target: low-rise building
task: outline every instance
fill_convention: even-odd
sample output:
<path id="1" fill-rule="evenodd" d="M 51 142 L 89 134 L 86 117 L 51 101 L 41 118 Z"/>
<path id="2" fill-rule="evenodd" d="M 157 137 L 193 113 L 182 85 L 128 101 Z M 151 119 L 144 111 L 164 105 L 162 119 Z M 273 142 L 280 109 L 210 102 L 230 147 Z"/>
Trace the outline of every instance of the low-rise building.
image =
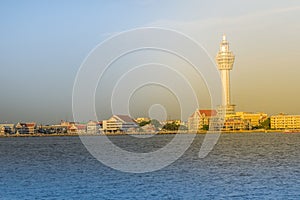
<path id="1" fill-rule="evenodd" d="M 86 133 L 89 134 L 95 134 L 99 133 L 100 125 L 98 122 L 94 121 L 89 121 L 86 125 Z"/>
<path id="2" fill-rule="evenodd" d="M 265 113 L 260 112 L 256 113 L 250 112 L 236 112 L 235 116 L 242 118 L 240 119 L 247 121 L 245 122 L 249 123 L 250 128 L 252 127 L 256 127 L 260 126 L 262 122 L 266 120 L 268 117 L 269 116 Z"/>
<path id="3" fill-rule="evenodd" d="M 60 126 L 62 127 L 66 127 L 67 131 L 67 133 L 72 134 L 85 134 L 87 131 L 87 125 L 82 123 L 75 122 L 61 121 L 61 122 Z"/>
<path id="4" fill-rule="evenodd" d="M 217 111 L 215 110 L 196 110 L 188 119 L 187 125 L 188 129 L 188 130 L 192 131 L 196 131 L 203 130 L 205 126 L 209 126 L 211 119 L 217 115 Z"/>
<path id="5" fill-rule="evenodd" d="M 68 125 L 68 130 L 66 131 L 70 134 L 78 134 L 78 129 L 76 125 L 74 124 L 76 123 L 72 123 L 72 125 L 71 123 L 69 127 Z"/>
<path id="6" fill-rule="evenodd" d="M 110 119 L 102 121 L 102 130 L 105 132 L 116 132 L 118 131 L 125 132 L 129 129 L 136 128 L 138 128 L 138 126 L 136 122 L 130 117 L 126 115 L 113 115 Z"/>
<path id="7" fill-rule="evenodd" d="M 68 126 L 63 126 L 59 124 L 55 125 L 39 125 L 37 128 L 37 133 L 42 134 L 62 134 L 67 133 Z"/>
<path id="8" fill-rule="evenodd" d="M 140 130 L 141 132 L 152 133 L 156 132 L 157 129 L 156 128 L 153 124 L 148 124 L 140 128 Z"/>
<path id="9" fill-rule="evenodd" d="M 77 133 L 80 134 L 86 134 L 86 129 L 87 131 L 86 124 L 75 124 L 75 125 L 77 128 Z"/>
<path id="10" fill-rule="evenodd" d="M 223 126 L 224 127 L 220 130 L 226 131 L 243 130 L 247 129 L 248 123 L 248 121 L 241 118 L 241 117 L 233 115 L 226 115 Z"/>
<path id="11" fill-rule="evenodd" d="M 188 129 L 194 131 L 198 130 L 203 130 L 205 126 L 209 126 L 210 123 L 214 129 L 219 130 L 229 131 L 230 130 L 239 130 L 252 129 L 253 127 L 257 127 L 264 121 L 268 118 L 268 114 L 260 112 L 256 113 L 248 112 L 238 112 L 230 114 L 227 114 L 223 116 L 218 114 L 216 110 L 196 110 L 196 112 L 192 114 L 189 118 L 188 123 Z"/>
<path id="12" fill-rule="evenodd" d="M 16 133 L 19 134 L 34 134 L 36 130 L 36 123 L 34 122 L 19 122 L 15 127 Z"/>
<path id="13" fill-rule="evenodd" d="M 0 135 L 3 135 L 10 134 L 14 133 L 14 124 L 0 124 Z"/>
<path id="14" fill-rule="evenodd" d="M 275 115 L 270 117 L 270 123 L 271 129 L 283 129 L 281 130 L 288 129 L 300 129 L 300 115 L 296 115 L 278 114 L 280 115 Z"/>

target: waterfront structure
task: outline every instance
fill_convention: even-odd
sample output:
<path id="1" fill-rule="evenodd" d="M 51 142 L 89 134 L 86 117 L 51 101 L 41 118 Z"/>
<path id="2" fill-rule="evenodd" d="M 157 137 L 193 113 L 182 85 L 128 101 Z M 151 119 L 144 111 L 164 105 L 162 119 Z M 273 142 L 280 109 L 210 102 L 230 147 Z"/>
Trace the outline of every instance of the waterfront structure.
<path id="1" fill-rule="evenodd" d="M 72 134 L 76 134 L 78 133 L 78 129 L 75 122 L 71 122 L 62 120 L 59 126 L 64 127 L 66 127 L 67 133 Z"/>
<path id="2" fill-rule="evenodd" d="M 230 70 L 232 70 L 235 58 L 234 54 L 230 51 L 229 44 L 227 40 L 225 35 L 223 35 L 223 37 L 218 54 L 217 53 L 216 59 L 217 65 L 220 72 L 222 83 L 223 88 L 222 93 L 222 105 L 219 106 L 218 110 L 219 114 L 225 114 L 223 115 L 230 114 L 234 114 L 235 109 L 235 105 L 231 104 L 230 93 Z"/>
<path id="3" fill-rule="evenodd" d="M 246 130 L 250 128 L 250 125 L 248 120 L 245 120 L 241 118 L 241 117 L 234 114 L 227 114 L 223 117 L 221 119 L 219 115 L 210 118 L 210 125 L 216 130 L 225 131 L 244 130 Z"/>
<path id="4" fill-rule="evenodd" d="M 241 117 L 237 116 L 228 116 L 228 114 L 225 118 L 223 126 L 221 129 L 223 131 L 231 131 L 240 130 L 244 130 L 249 128 L 249 124 L 248 121 L 243 120 Z"/>
<path id="5" fill-rule="evenodd" d="M 300 115 L 292 115 L 282 114 L 283 113 L 276 115 L 270 117 L 270 123 L 271 129 L 279 129 L 283 130 L 288 129 L 300 129 Z"/>
<path id="6" fill-rule="evenodd" d="M 58 127 L 65 127 L 67 129 L 67 133 L 72 134 L 85 134 L 87 131 L 87 124 L 75 122 L 71 122 L 65 121 L 62 120 L 59 126 L 58 124 Z"/>
<path id="7" fill-rule="evenodd" d="M 78 128 L 77 129 L 78 134 L 86 134 L 86 129 L 87 131 L 86 126 L 86 124 L 76 124 L 74 125 Z"/>
<path id="8" fill-rule="evenodd" d="M 19 122 L 15 127 L 16 133 L 19 134 L 34 134 L 36 129 L 36 123 L 34 122 L 29 122 L 23 123 L 25 122 Z"/>
<path id="9" fill-rule="evenodd" d="M 141 127 L 139 131 L 142 132 L 150 133 L 154 133 L 157 129 L 156 128 L 153 124 L 146 124 L 146 125 Z"/>
<path id="10" fill-rule="evenodd" d="M 71 134 L 78 134 L 78 130 L 77 126 L 73 123 L 71 124 L 70 125 L 67 130 L 68 133 Z"/>
<path id="11" fill-rule="evenodd" d="M 217 115 L 217 111 L 215 110 L 196 110 L 188 119 L 187 125 L 188 129 L 188 130 L 193 131 L 198 131 L 203 130 L 205 126 L 209 126 L 211 119 Z"/>
<path id="12" fill-rule="evenodd" d="M 10 134 L 14 133 L 14 124 L 0 124 L 0 135 L 3 135 Z"/>
<path id="13" fill-rule="evenodd" d="M 115 132 L 119 131 L 124 132 L 128 131 L 130 129 L 134 128 L 138 128 L 138 126 L 135 120 L 134 120 L 130 117 L 126 115 L 113 115 L 110 119 L 106 120 L 103 120 L 102 124 L 102 128 L 101 130 L 105 132 Z"/>
<path id="14" fill-rule="evenodd" d="M 260 112 L 256 113 L 250 112 L 237 112 L 233 114 L 227 114 L 224 118 L 224 122 L 222 127 L 221 128 L 220 126 L 221 130 L 227 131 L 236 130 L 250 130 L 254 128 L 258 128 L 261 124 L 263 122 L 268 118 L 268 115 L 265 113 Z"/>
<path id="15" fill-rule="evenodd" d="M 260 126 L 262 122 L 264 122 L 268 117 L 268 115 L 266 113 L 260 112 L 255 113 L 251 112 L 236 112 L 235 116 L 239 117 L 243 120 L 249 124 L 249 128 L 256 127 Z"/>
<path id="16" fill-rule="evenodd" d="M 98 122 L 94 121 L 89 121 L 86 126 L 86 133 L 89 134 L 95 134 L 99 133 L 99 130 L 100 126 Z"/>
<path id="17" fill-rule="evenodd" d="M 40 134 L 63 134 L 67 133 L 68 127 L 69 126 L 55 125 L 39 125 L 37 128 L 36 132 Z"/>

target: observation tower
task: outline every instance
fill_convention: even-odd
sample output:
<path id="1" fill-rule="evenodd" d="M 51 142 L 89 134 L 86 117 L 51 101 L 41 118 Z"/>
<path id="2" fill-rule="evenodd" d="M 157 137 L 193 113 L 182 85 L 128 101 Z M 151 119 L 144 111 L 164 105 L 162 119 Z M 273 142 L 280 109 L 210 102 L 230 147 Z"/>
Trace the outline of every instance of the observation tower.
<path id="1" fill-rule="evenodd" d="M 216 57 L 216 60 L 221 77 L 223 87 L 222 94 L 222 105 L 219 106 L 218 111 L 220 113 L 222 113 L 226 115 L 229 114 L 234 114 L 235 110 L 235 105 L 231 104 L 230 93 L 230 70 L 232 70 L 235 58 L 234 54 L 230 51 L 228 42 L 225 35 L 223 35 L 222 41 L 220 45 L 220 49 Z"/>

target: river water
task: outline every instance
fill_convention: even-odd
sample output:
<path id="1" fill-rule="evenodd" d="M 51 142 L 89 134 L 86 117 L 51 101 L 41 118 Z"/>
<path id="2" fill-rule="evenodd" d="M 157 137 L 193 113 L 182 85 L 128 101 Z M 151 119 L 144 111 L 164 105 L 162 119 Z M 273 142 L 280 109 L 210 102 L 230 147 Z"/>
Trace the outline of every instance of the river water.
<path id="1" fill-rule="evenodd" d="M 197 135 L 193 143 L 183 156 L 172 164 L 158 171 L 138 174 L 121 172 L 110 168 L 104 165 L 91 156 L 81 142 L 80 137 L 56 137 L 0 138 L 0 199 L 300 199 L 300 134 L 264 133 L 244 133 L 239 134 L 222 134 L 213 151 L 204 159 L 198 158 L 199 149 L 205 135 Z M 173 138 L 173 135 L 158 135 L 142 145 L 148 150 L 160 148 L 160 144 L 164 145 Z M 141 146 L 140 140 L 129 141 L 123 136 L 113 136 L 114 142 L 125 148 L 133 150 Z"/>

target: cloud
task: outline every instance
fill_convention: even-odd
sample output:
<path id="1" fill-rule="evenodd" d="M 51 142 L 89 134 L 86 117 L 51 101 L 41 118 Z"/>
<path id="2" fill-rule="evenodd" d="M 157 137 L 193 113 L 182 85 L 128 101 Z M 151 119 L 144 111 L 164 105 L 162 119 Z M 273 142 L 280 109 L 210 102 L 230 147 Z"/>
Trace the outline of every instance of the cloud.
<path id="1" fill-rule="evenodd" d="M 144 26 L 156 26 L 161 27 L 178 28 L 180 29 L 184 27 L 188 28 L 192 28 L 197 26 L 201 28 L 210 27 L 215 25 L 224 24 L 222 25 L 226 24 L 228 25 L 233 24 L 244 23 L 245 21 L 249 21 L 256 20 L 261 18 L 279 14 L 290 13 L 300 11 L 300 6 L 299 6 L 294 7 L 278 8 L 274 9 L 251 13 L 249 14 L 232 17 L 228 17 L 224 18 L 224 17 L 196 20 L 185 21 L 175 20 L 160 20 L 154 21 Z M 299 13 L 296 14 L 299 15 Z"/>

